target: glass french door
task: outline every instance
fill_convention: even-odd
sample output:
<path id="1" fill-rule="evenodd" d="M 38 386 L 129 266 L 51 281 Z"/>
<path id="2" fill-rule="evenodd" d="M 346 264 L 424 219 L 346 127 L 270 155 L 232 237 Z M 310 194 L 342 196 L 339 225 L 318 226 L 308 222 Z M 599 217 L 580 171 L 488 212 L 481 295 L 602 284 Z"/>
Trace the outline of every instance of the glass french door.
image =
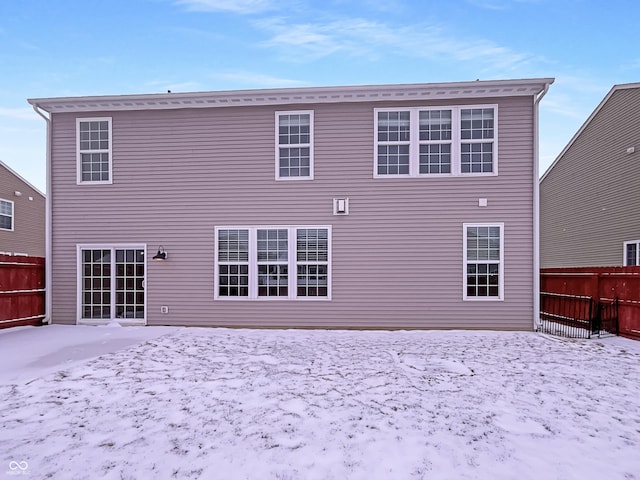
<path id="1" fill-rule="evenodd" d="M 79 247 L 79 253 L 81 266 L 80 318 L 84 320 L 107 320 L 144 321 L 145 317 L 145 270 L 144 247 L 135 248 L 105 247 L 96 248 L 90 247 Z"/>

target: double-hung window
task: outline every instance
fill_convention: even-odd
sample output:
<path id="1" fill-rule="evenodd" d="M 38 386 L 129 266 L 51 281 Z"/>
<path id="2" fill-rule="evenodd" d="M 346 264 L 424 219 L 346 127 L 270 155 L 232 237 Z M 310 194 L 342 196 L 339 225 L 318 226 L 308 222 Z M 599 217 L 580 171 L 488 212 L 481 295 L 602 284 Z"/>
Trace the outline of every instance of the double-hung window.
<path id="1" fill-rule="evenodd" d="M 0 230 L 5 230 L 14 231 L 14 203 L 8 200 L 0 199 Z"/>
<path id="2" fill-rule="evenodd" d="M 330 227 L 284 226 L 278 227 L 216 227 L 215 299 L 330 299 Z"/>
<path id="3" fill-rule="evenodd" d="M 112 128 L 112 120 L 109 116 L 104 118 L 79 118 L 76 120 L 77 154 L 77 183 L 112 183 L 112 141 L 111 136 Z"/>
<path id="4" fill-rule="evenodd" d="M 469 175 L 497 175 L 497 105 L 477 106 L 387 108 L 375 110 L 375 162 L 374 177 L 408 176 L 406 177 Z"/>
<path id="5" fill-rule="evenodd" d="M 291 111 L 287 112 L 276 112 L 276 180 L 313 179 L 313 111 Z"/>
<path id="6" fill-rule="evenodd" d="M 503 300 L 504 276 L 504 224 L 463 224 L 463 238 L 464 252 L 463 256 L 464 270 L 464 286 L 463 299 L 468 300 Z"/>
<path id="7" fill-rule="evenodd" d="M 640 266 L 640 240 L 630 241 L 624 242 L 624 266 Z"/>

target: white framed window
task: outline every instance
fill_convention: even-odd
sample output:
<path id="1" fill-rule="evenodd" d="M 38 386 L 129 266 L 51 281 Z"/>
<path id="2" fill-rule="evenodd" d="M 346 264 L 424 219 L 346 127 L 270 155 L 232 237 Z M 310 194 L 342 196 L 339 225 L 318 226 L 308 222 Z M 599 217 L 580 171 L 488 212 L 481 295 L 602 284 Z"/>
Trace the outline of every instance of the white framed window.
<path id="1" fill-rule="evenodd" d="M 112 183 L 112 117 L 102 117 L 100 118 L 76 118 L 77 160 L 77 184 Z"/>
<path id="2" fill-rule="evenodd" d="M 504 223 L 486 223 L 470 224 L 464 223 L 463 228 L 463 300 L 503 300 L 504 280 Z"/>
<path id="3" fill-rule="evenodd" d="M 498 169 L 497 142 L 497 105 L 480 105 L 474 106 L 391 108 L 374 109 L 375 121 L 375 144 L 374 177 L 378 178 L 401 177 L 435 177 L 465 175 L 497 175 Z"/>
<path id="4" fill-rule="evenodd" d="M 623 266 L 640 266 L 640 240 L 635 240 L 633 241 L 628 241 L 624 242 L 624 248 L 623 253 L 624 261 Z"/>
<path id="5" fill-rule="evenodd" d="M 331 297 L 331 226 L 232 226 L 215 228 L 215 257 L 214 300 L 224 300 L 323 299 L 328 301 Z"/>
<path id="6" fill-rule="evenodd" d="M 14 202 L 8 200 L 0 199 L 0 230 L 14 231 Z"/>
<path id="7" fill-rule="evenodd" d="M 276 180 L 308 180 L 313 179 L 314 162 L 313 143 L 314 118 L 313 111 L 285 111 L 275 113 L 276 132 L 275 130 L 276 146 L 275 156 L 276 164 Z"/>

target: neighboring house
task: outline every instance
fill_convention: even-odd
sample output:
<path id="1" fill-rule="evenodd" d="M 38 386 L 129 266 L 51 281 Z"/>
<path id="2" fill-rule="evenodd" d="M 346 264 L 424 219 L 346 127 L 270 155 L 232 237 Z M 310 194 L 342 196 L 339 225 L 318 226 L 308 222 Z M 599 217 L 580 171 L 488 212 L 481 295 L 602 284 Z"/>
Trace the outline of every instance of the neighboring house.
<path id="1" fill-rule="evenodd" d="M 4 163 L 0 160 L 0 253 L 15 255 L 45 256 L 45 195 L 34 187 Z"/>
<path id="2" fill-rule="evenodd" d="M 640 82 L 614 86 L 542 177 L 540 183 L 540 238 L 542 267 L 619 266 L 640 264 Z"/>
<path id="3" fill-rule="evenodd" d="M 49 319 L 55 323 L 103 324 L 113 319 L 130 324 L 277 327 L 392 328 L 484 328 L 532 330 L 537 313 L 537 107 L 552 78 L 429 84 L 334 87 L 38 99 L 28 100 L 49 124 L 48 156 L 51 227 Z"/>

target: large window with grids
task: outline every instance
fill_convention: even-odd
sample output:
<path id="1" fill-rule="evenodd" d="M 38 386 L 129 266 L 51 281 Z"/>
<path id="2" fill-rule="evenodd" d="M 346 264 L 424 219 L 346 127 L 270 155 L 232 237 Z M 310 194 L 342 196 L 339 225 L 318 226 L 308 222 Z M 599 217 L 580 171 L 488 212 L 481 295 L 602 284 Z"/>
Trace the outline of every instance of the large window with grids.
<path id="1" fill-rule="evenodd" d="M 78 184 L 91 183 L 112 183 L 112 151 L 111 128 L 112 120 L 109 116 L 102 118 L 79 118 L 76 120 L 77 152 L 77 180 Z"/>
<path id="2" fill-rule="evenodd" d="M 14 231 L 14 203 L 8 200 L 0 199 L 0 230 L 5 230 Z"/>
<path id="3" fill-rule="evenodd" d="M 464 266 L 464 288 L 463 299 L 468 300 L 503 300 L 504 270 L 504 224 L 463 224 L 463 238 L 464 252 L 463 256 Z"/>
<path id="4" fill-rule="evenodd" d="M 78 321 L 99 323 L 114 320 L 136 323 L 143 323 L 145 318 L 145 250 L 144 246 L 122 246 L 78 245 Z"/>
<path id="5" fill-rule="evenodd" d="M 313 111 L 291 111 L 287 112 L 276 112 L 276 180 L 313 179 Z"/>
<path id="6" fill-rule="evenodd" d="M 331 290 L 330 285 L 331 228 L 327 226 L 267 226 L 263 227 L 215 227 L 215 299 L 248 299 L 255 300 L 284 299 L 330 299 Z"/>
<path id="7" fill-rule="evenodd" d="M 630 241 L 624 242 L 624 266 L 640 266 L 640 240 Z"/>
<path id="8" fill-rule="evenodd" d="M 470 106 L 415 108 L 387 108 L 375 110 L 375 158 L 374 177 L 410 176 L 497 175 L 497 105 L 488 106 Z"/>

